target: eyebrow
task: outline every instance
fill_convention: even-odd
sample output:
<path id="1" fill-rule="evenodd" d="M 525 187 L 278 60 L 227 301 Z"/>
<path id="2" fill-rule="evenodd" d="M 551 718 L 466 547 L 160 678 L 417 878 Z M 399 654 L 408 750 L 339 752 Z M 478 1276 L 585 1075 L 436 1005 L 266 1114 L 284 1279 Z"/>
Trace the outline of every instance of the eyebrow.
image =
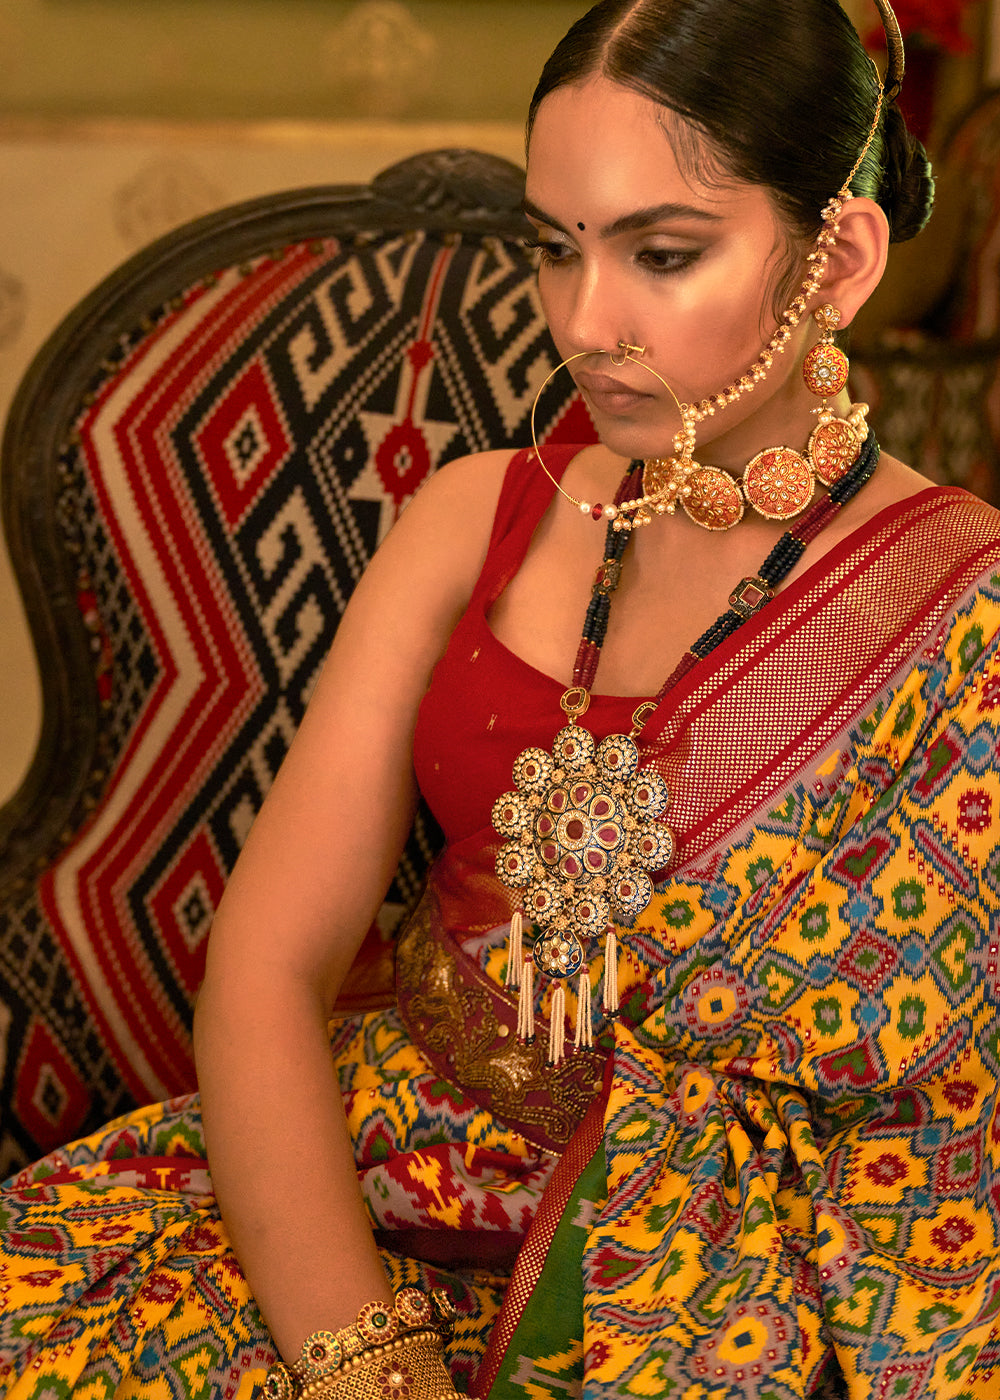
<path id="1" fill-rule="evenodd" d="M 700 207 L 676 202 L 667 202 L 640 209 L 621 216 L 600 229 L 600 237 L 612 238 L 626 232 L 641 230 L 658 222 L 677 219 L 696 220 L 712 223 L 722 222 L 722 215 Z M 525 198 L 523 202 L 524 212 L 538 221 L 568 235 L 569 231 L 556 219 Z"/>

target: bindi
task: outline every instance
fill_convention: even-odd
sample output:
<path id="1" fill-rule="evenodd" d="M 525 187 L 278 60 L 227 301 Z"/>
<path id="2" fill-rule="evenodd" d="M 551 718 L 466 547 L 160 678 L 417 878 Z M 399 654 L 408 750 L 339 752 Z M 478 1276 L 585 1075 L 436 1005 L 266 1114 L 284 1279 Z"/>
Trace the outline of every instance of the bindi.
<path id="1" fill-rule="evenodd" d="M 580 231 L 585 231 L 585 225 L 582 221 L 578 221 L 577 226 Z"/>

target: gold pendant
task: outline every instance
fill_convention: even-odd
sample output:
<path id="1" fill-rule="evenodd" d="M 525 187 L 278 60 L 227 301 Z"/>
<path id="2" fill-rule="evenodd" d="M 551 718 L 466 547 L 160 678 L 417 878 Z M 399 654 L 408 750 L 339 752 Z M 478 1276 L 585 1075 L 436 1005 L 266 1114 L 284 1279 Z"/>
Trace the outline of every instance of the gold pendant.
<path id="1" fill-rule="evenodd" d="M 695 464 L 695 468 L 690 474 L 682 492 L 682 505 L 687 515 L 697 524 L 708 530 L 718 531 L 730 529 L 741 520 L 744 512 L 744 503 L 738 484 L 730 474 L 719 468 Z"/>
<path id="2" fill-rule="evenodd" d="M 866 403 L 853 404 L 847 419 L 833 416 L 829 411 L 821 412 L 818 424 L 810 437 L 807 452 L 819 481 L 828 488 L 836 484 L 854 464 L 858 457 L 868 431 L 866 419 L 869 409 Z"/>
<path id="3" fill-rule="evenodd" d="M 834 343 L 830 341 L 821 341 L 808 352 L 803 363 L 803 377 L 808 390 L 817 397 L 828 398 L 835 397 L 846 386 L 849 375 L 849 361 L 843 351 Z"/>
<path id="4" fill-rule="evenodd" d="M 835 418 L 818 424 L 811 435 L 808 448 L 817 478 L 826 488 L 834 485 L 849 469 L 857 458 L 861 442 L 851 425 L 845 419 Z"/>
<path id="5" fill-rule="evenodd" d="M 768 519 L 785 520 L 798 515 L 808 504 L 814 492 L 815 482 L 812 469 L 805 457 L 790 448 L 782 446 L 768 449 L 758 454 L 748 463 L 743 476 L 743 490 L 749 504 L 760 514 Z"/>
<path id="6" fill-rule="evenodd" d="M 644 495 L 657 505 L 662 505 L 668 513 L 673 513 L 679 501 L 689 518 L 703 528 L 715 531 L 727 530 L 740 521 L 744 511 L 744 502 L 738 484 L 730 474 L 719 468 L 702 465 L 692 460 L 682 461 L 678 458 L 648 459 L 644 462 L 643 481 Z"/>
<path id="7" fill-rule="evenodd" d="M 574 720 L 557 733 L 551 753 L 539 748 L 524 749 L 512 765 L 515 790 L 504 793 L 493 806 L 492 825 L 504 840 L 496 859 L 496 875 L 508 887 L 521 892 L 525 919 L 537 926 L 533 954 L 535 965 L 551 977 L 568 978 L 580 971 L 586 962 L 585 946 L 592 935 L 602 935 L 612 918 L 633 918 L 647 908 L 653 889 L 649 873 L 665 867 L 674 852 L 674 834 L 658 820 L 668 804 L 667 784 L 659 774 L 638 770 L 639 751 L 631 735 L 614 734 L 597 743 L 592 734 Z"/>
<path id="8" fill-rule="evenodd" d="M 645 459 L 643 463 L 642 485 L 644 497 L 664 506 L 666 513 L 673 514 L 690 464 L 683 464 L 678 457 Z"/>

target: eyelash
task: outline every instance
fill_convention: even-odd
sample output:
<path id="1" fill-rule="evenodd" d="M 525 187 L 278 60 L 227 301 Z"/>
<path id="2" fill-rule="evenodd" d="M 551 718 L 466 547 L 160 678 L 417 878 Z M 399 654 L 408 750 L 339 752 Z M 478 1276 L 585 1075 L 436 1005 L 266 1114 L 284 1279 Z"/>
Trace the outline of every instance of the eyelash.
<path id="1" fill-rule="evenodd" d="M 700 250 L 645 249 L 636 254 L 636 262 L 645 259 L 644 269 L 656 277 L 668 277 L 684 271 L 695 263 L 701 255 Z M 523 247 L 538 254 L 540 266 L 555 267 L 568 260 L 559 254 L 574 251 L 567 245 L 551 240 L 524 240 Z"/>

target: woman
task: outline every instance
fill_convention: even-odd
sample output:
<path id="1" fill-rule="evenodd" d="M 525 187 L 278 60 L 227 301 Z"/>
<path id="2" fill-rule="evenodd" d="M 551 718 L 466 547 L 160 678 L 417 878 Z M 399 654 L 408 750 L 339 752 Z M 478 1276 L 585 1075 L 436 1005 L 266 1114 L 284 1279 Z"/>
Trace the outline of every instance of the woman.
<path id="1" fill-rule="evenodd" d="M 591 408 L 601 444 L 557 453 L 488 454 L 443 468 L 408 508 L 355 593 L 300 733 L 232 876 L 214 931 L 195 1033 L 211 1182 L 202 1169 L 198 1104 L 160 1105 L 58 1155 L 5 1193 L 7 1310 L 0 1331 L 8 1395 L 248 1395 L 272 1362 L 271 1394 L 445 1396 L 452 1384 L 436 1343 L 440 1314 L 406 1289 L 446 1287 L 458 1313 L 445 1358 L 456 1386 L 487 1395 L 853 1396 L 995 1395 L 998 1246 L 996 963 L 1000 870 L 996 851 L 1000 525 L 993 511 L 882 456 L 844 390 L 833 330 L 846 328 L 879 281 L 889 241 L 918 231 L 931 202 L 927 168 L 835 0 L 604 0 L 576 24 L 546 65 L 529 117 L 527 210 L 539 233 L 539 285 L 552 332 Z M 399 952 L 400 1009 L 346 1024 L 327 1041 L 328 1009 L 388 883 L 420 783 L 450 841 Z M 643 746 L 639 778 L 629 777 L 630 731 Z"/>

